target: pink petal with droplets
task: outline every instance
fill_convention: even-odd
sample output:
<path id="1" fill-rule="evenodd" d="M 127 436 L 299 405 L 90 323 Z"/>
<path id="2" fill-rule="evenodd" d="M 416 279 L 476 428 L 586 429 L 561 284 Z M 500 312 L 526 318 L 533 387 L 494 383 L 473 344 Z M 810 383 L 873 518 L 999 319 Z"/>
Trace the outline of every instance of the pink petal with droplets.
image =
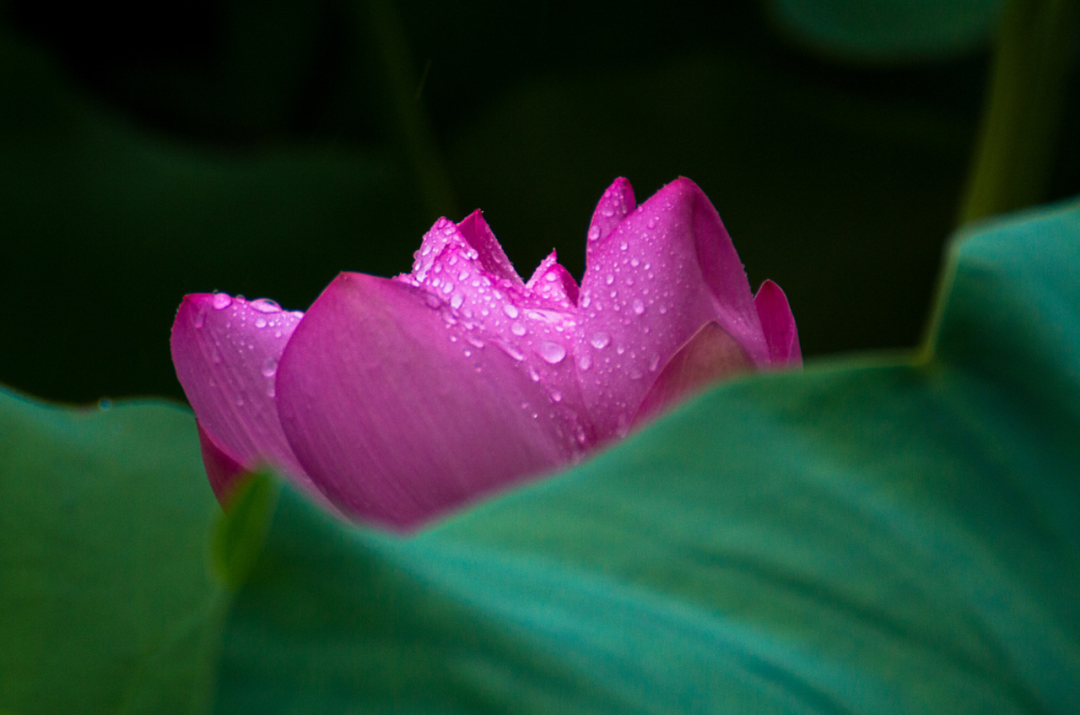
<path id="1" fill-rule="evenodd" d="M 589 255 L 579 301 L 581 324 L 577 352 L 583 394 L 598 440 L 624 436 L 659 371 L 706 323 L 715 322 L 745 350 L 755 364 L 767 364 L 769 356 L 745 273 L 728 235 L 711 203 L 691 180 L 680 179 L 668 185 L 625 218 L 610 234 L 598 241 Z M 622 184 L 618 181 L 605 197 Z"/>
<path id="2" fill-rule="evenodd" d="M 802 360 L 796 323 L 785 294 L 777 284 L 770 280 L 765 280 L 755 297 L 755 304 L 761 323 L 763 332 L 769 348 L 771 362 L 778 367 L 789 366 L 793 367 L 802 365 Z"/>
<path id="3" fill-rule="evenodd" d="M 180 307 L 172 328 L 171 351 L 178 378 L 208 440 L 203 440 L 204 457 L 216 494 L 220 497 L 227 493 L 236 472 L 216 466 L 233 460 L 247 471 L 268 463 L 281 470 L 313 492 L 314 487 L 303 471 L 282 431 L 274 398 L 276 373 L 284 349 L 301 318 L 301 314 L 282 310 L 269 300 L 249 301 L 218 293 L 187 295 Z M 204 449 L 211 442 L 227 460 L 223 462 L 217 453 Z"/>
<path id="4" fill-rule="evenodd" d="M 592 251 L 603 242 L 636 207 L 634 192 L 630 183 L 627 179 L 619 177 L 605 192 L 594 211 L 587 234 L 586 251 L 587 262 L 591 257 Z"/>
<path id="5" fill-rule="evenodd" d="M 548 385 L 530 376 L 530 362 L 515 359 L 498 345 L 498 337 L 477 325 L 467 328 L 425 288 L 361 274 L 342 273 L 309 309 L 285 351 L 278 374 L 278 405 L 284 430 L 303 467 L 318 485 L 345 513 L 397 529 L 411 528 L 481 494 L 572 461 L 582 451 L 573 427 L 574 413 L 553 400 Z"/>

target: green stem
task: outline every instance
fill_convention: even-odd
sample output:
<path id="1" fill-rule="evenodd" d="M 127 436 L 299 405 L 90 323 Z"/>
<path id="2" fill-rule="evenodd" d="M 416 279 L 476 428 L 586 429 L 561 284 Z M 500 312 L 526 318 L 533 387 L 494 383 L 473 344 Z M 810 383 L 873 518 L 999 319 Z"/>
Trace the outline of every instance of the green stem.
<path id="1" fill-rule="evenodd" d="M 416 94 L 420 76 L 413 72 L 408 46 L 393 0 L 367 0 L 372 35 L 388 81 L 389 98 L 395 125 L 405 149 L 408 160 L 417 179 L 422 196 L 432 219 L 442 216 L 459 219 L 456 202 L 448 171 L 441 156 L 421 100 Z"/>
<path id="2" fill-rule="evenodd" d="M 1043 198 L 1054 163 L 1054 154 L 1061 122 L 1062 108 L 1080 25 L 1080 3 L 1075 0 L 1007 0 L 998 33 L 980 134 L 959 216 L 961 223 L 1039 203 Z"/>

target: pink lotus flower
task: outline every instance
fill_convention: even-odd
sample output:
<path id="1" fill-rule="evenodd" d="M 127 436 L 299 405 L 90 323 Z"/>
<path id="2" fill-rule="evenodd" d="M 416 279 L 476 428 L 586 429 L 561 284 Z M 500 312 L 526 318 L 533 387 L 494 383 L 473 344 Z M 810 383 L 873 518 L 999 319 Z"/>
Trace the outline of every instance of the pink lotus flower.
<path id="1" fill-rule="evenodd" d="M 441 218 L 425 236 L 410 273 L 389 279 L 356 273 L 340 273 L 305 314 L 285 311 L 269 300 L 248 301 L 221 293 L 187 295 L 174 322 L 171 345 L 176 371 L 197 417 L 206 468 L 216 495 L 224 500 L 240 472 L 268 462 L 348 517 L 405 530 L 494 489 L 571 464 L 709 383 L 736 372 L 802 364 L 796 327 L 783 291 L 768 280 L 754 297 L 736 251 L 713 206 L 693 181 L 677 179 L 636 209 L 630 182 L 620 178 L 603 194 L 587 233 L 585 274 L 580 287 L 551 253 L 526 283 L 518 276 L 478 210 L 458 224 Z"/>

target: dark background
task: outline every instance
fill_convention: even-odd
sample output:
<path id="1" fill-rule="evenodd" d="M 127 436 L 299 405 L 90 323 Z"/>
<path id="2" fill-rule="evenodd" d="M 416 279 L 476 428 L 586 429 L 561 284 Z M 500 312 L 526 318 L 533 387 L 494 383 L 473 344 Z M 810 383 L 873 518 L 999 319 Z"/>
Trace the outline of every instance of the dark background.
<path id="1" fill-rule="evenodd" d="M 594 203 L 616 175 L 630 178 L 640 201 L 680 174 L 697 181 L 719 209 L 755 287 L 766 277 L 776 280 L 790 297 L 806 356 L 915 345 L 928 313 L 944 243 L 951 232 L 981 113 L 989 46 L 915 62 L 861 63 L 826 58 L 787 38 L 758 2 L 691 3 L 601 2 L 398 2 L 190 0 L 132 6 L 114 2 L 66 3 L 24 0 L 0 3 L 0 382 L 48 399 L 76 401 L 144 394 L 182 396 L 167 353 L 170 324 L 183 293 L 215 290 L 274 298 L 287 308 L 304 309 L 340 269 L 388 275 L 408 270 L 423 233 L 442 212 L 457 220 L 479 206 L 524 276 L 553 248 L 578 279 L 583 269 L 584 235 Z M 1074 76 L 1049 200 L 1080 192 L 1080 147 L 1072 131 L 1080 114 Z"/>

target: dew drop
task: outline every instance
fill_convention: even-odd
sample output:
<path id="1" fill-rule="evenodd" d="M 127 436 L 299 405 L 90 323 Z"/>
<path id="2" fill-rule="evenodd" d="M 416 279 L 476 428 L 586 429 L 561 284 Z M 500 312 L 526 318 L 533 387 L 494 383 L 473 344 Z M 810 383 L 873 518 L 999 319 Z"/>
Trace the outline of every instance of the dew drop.
<path id="1" fill-rule="evenodd" d="M 619 356 L 620 355 L 624 354 L 625 350 L 625 347 L 619 344 L 616 348 L 616 352 Z"/>
<path id="2" fill-rule="evenodd" d="M 622 241 L 619 247 L 621 251 L 625 251 L 628 250 L 628 244 L 626 241 Z"/>
<path id="3" fill-rule="evenodd" d="M 277 330 L 276 332 L 275 330 L 274 337 L 277 338 L 281 338 L 283 334 L 281 330 Z"/>
<path id="4" fill-rule="evenodd" d="M 260 298 L 249 303 L 250 306 L 257 311 L 264 313 L 275 313 L 281 311 L 280 305 L 270 299 Z"/>
<path id="5" fill-rule="evenodd" d="M 444 294 L 448 294 L 452 292 L 454 288 L 454 284 L 447 282 L 442 286 L 442 291 Z"/>
<path id="6" fill-rule="evenodd" d="M 600 238 L 601 230 L 599 226 L 592 226 L 589 230 L 587 236 L 589 241 L 595 241 Z"/>
<path id="7" fill-rule="evenodd" d="M 603 216 L 610 218 L 614 216 L 614 209 L 607 205 L 601 212 Z"/>
<path id="8" fill-rule="evenodd" d="M 512 319 L 516 319 L 519 315 L 519 309 L 513 305 L 508 303 L 503 306 L 503 310 L 506 315 Z"/>
<path id="9" fill-rule="evenodd" d="M 614 275 L 610 274 L 607 274 L 605 278 L 605 282 L 607 285 L 611 285 L 614 281 Z"/>
<path id="10" fill-rule="evenodd" d="M 520 337 L 525 335 L 527 331 L 525 327 L 521 323 L 515 322 L 511 324 L 510 331 L 516 336 Z"/>
<path id="11" fill-rule="evenodd" d="M 271 382 L 267 385 L 266 394 L 269 398 L 273 398 L 276 396 L 275 383 Z"/>
<path id="12" fill-rule="evenodd" d="M 265 328 L 267 324 L 267 320 L 263 317 L 259 315 L 254 322 L 256 328 L 261 329 Z"/>
<path id="13" fill-rule="evenodd" d="M 459 309 L 462 305 L 464 301 L 464 297 L 459 293 L 454 293 L 450 300 L 450 304 L 453 309 Z"/>
<path id="14" fill-rule="evenodd" d="M 660 358 L 659 354 L 656 354 L 651 357 L 648 368 L 650 372 L 655 372 L 659 366 Z"/>
<path id="15" fill-rule="evenodd" d="M 566 356 L 566 350 L 564 346 L 558 343 L 550 341 L 545 341 L 540 344 L 537 351 L 542 358 L 549 364 L 559 364 Z"/>
<path id="16" fill-rule="evenodd" d="M 635 258 L 632 258 L 629 264 L 633 267 L 637 267 L 641 264 L 640 263 L 639 259 Z"/>
<path id="17" fill-rule="evenodd" d="M 433 309 L 437 308 L 442 304 L 438 297 L 428 292 L 425 296 L 425 302 L 427 306 Z"/>
<path id="18" fill-rule="evenodd" d="M 528 373 L 530 378 L 533 382 L 540 382 L 540 376 L 534 368 L 531 365 L 528 369 Z"/>
<path id="19" fill-rule="evenodd" d="M 595 349 L 602 349 L 610 344 L 610 336 L 603 332 L 598 332 L 591 338 L 590 342 Z"/>
<path id="20" fill-rule="evenodd" d="M 465 357 L 471 357 L 472 353 L 470 349 L 465 349 L 464 348 L 463 353 Z"/>
<path id="21" fill-rule="evenodd" d="M 558 276 L 553 272 L 548 272 L 545 277 L 545 280 L 549 282 L 554 282 L 557 280 Z"/>
<path id="22" fill-rule="evenodd" d="M 200 329 L 204 326 L 205 322 L 206 315 L 205 310 L 198 310 L 193 317 L 192 323 L 196 329 Z"/>
<path id="23" fill-rule="evenodd" d="M 262 375 L 267 378 L 271 377 L 276 373 L 278 364 L 276 359 L 272 357 L 269 357 L 264 360 L 261 370 Z"/>
<path id="24" fill-rule="evenodd" d="M 465 281 L 469 276 L 469 272 L 463 268 L 458 275 L 458 281 Z"/>
<path id="25" fill-rule="evenodd" d="M 215 310 L 223 310 L 229 307 L 232 303 L 232 299 L 228 294 L 222 293 L 215 293 L 212 300 L 212 305 Z"/>
<path id="26" fill-rule="evenodd" d="M 524 359 L 524 354 L 513 345 L 499 343 L 499 346 L 513 359 L 519 362 Z"/>
<path id="27" fill-rule="evenodd" d="M 485 344 L 483 340 L 473 335 L 466 335 L 466 341 L 472 345 L 477 348 L 483 348 Z"/>
<path id="28" fill-rule="evenodd" d="M 581 299 L 581 308 L 588 308 L 591 303 L 592 298 L 590 293 L 585 293 Z"/>
<path id="29" fill-rule="evenodd" d="M 644 313 L 645 309 L 644 303 L 639 299 L 635 299 L 632 304 L 632 308 L 634 313 L 638 315 L 642 315 Z"/>
<path id="30" fill-rule="evenodd" d="M 584 371 L 588 370 L 591 366 L 592 362 L 591 358 L 588 353 L 583 353 L 578 360 L 578 365 L 581 370 Z"/>
<path id="31" fill-rule="evenodd" d="M 629 378 L 634 381 L 641 380 L 643 376 L 643 373 L 636 369 L 631 369 L 628 374 Z"/>
<path id="32" fill-rule="evenodd" d="M 562 393 L 556 390 L 551 393 L 550 397 L 553 402 L 558 403 L 562 401 L 563 397 Z"/>

